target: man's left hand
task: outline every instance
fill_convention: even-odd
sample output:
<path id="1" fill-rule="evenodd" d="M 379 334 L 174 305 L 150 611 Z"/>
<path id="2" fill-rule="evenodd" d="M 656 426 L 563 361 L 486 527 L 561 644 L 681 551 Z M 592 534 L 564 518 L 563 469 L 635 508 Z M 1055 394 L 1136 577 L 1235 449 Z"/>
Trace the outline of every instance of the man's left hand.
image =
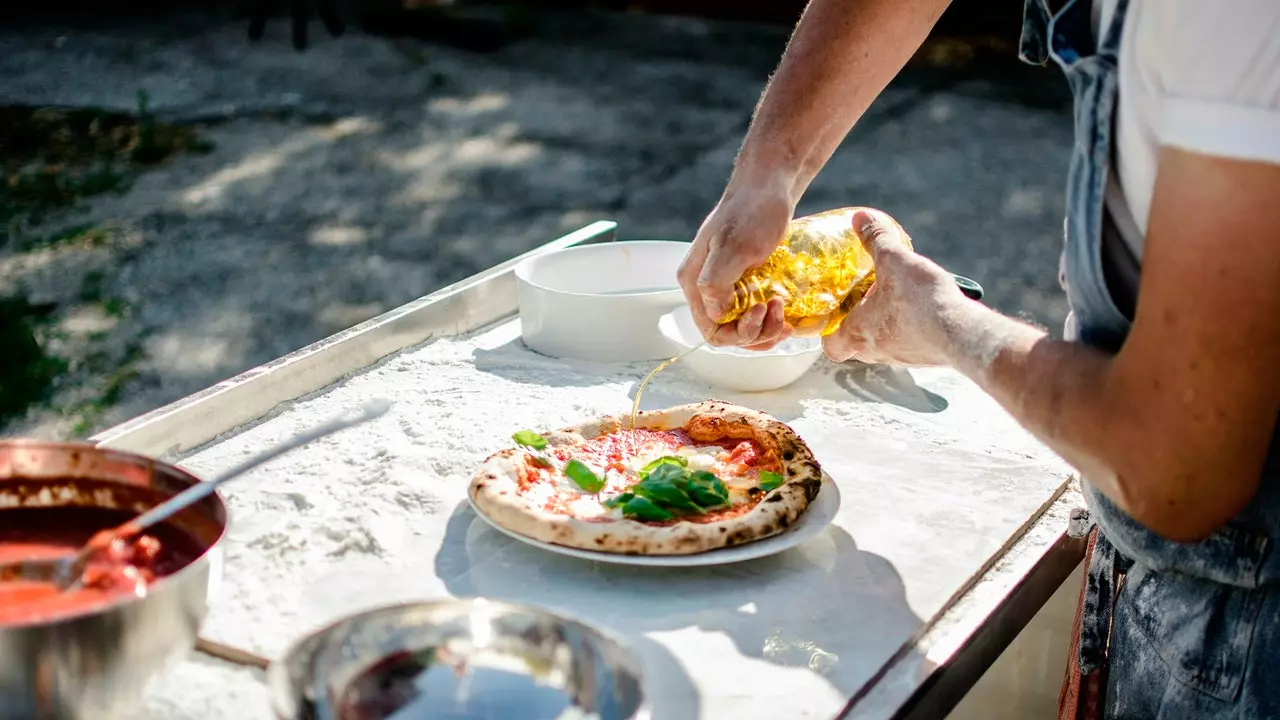
<path id="1" fill-rule="evenodd" d="M 899 235 L 902 231 L 896 222 L 880 211 L 861 210 L 852 217 L 853 227 L 874 262 L 876 279 L 870 290 L 848 316 L 837 331 L 822 341 L 827 358 L 837 362 L 853 359 L 868 363 L 904 366 L 936 366 L 949 364 L 943 349 L 943 323 L 947 308 L 968 301 L 958 288 L 952 275 L 928 259 L 908 249 Z"/>

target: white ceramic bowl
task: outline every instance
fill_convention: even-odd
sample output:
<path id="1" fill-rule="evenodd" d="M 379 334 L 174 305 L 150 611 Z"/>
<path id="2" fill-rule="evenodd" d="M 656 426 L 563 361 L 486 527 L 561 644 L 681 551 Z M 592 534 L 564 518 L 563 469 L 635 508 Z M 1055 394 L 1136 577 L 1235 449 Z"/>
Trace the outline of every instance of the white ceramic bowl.
<path id="1" fill-rule="evenodd" d="M 808 371 L 822 353 L 821 339 L 809 337 L 791 337 L 769 351 L 753 351 L 737 348 L 703 347 L 683 358 L 678 364 L 686 366 L 697 375 L 714 386 L 742 392 L 760 392 L 782 388 L 796 381 Z M 682 305 L 659 319 L 659 330 L 669 343 L 674 356 L 702 344 L 703 339 L 694 323 L 688 305 Z"/>
<path id="2" fill-rule="evenodd" d="M 570 248 L 529 258 L 516 267 L 522 339 L 531 350 L 556 358 L 576 358 L 602 362 L 649 361 L 670 358 L 669 347 L 657 329 L 659 317 L 685 302 L 675 274 L 690 245 L 674 241 L 618 241 Z"/>

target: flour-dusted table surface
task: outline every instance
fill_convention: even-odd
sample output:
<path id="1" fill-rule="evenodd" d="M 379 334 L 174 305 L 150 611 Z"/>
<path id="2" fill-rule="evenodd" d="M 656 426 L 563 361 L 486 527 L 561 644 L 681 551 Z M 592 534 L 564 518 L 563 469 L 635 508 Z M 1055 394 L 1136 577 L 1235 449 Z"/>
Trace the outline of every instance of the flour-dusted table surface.
<path id="1" fill-rule="evenodd" d="M 465 334 L 444 333 L 382 359 L 191 450 L 178 445 L 169 455 L 197 474 L 209 476 L 331 414 L 351 410 L 373 396 L 396 401 L 388 415 L 285 456 L 225 489 L 233 521 L 225 545 L 225 573 L 202 636 L 276 658 L 291 641 L 339 617 L 372 606 L 407 600 L 478 596 L 545 606 L 610 629 L 628 638 L 645 663 L 647 688 L 657 719 L 834 718 L 856 694 L 852 714 L 888 718 L 955 659 L 1066 528 L 1059 504 L 1069 475 L 1067 466 L 1027 434 L 978 388 L 950 370 L 904 370 L 822 361 L 795 385 L 775 392 L 744 395 L 713 390 L 675 364 L 646 389 L 643 407 L 652 408 L 716 397 L 758 408 L 790 424 L 805 438 L 844 496 L 838 517 L 820 537 L 772 557 L 725 566 L 679 569 L 614 565 L 561 556 L 512 540 L 475 517 L 466 500 L 467 483 L 479 462 L 523 428 L 550 429 L 625 410 L 649 364 L 600 364 L 546 358 L 522 346 L 517 320 L 499 319 Z M 272 717 L 261 672 L 195 656 L 153 685 L 140 718 L 247 720 Z M 208 404 L 255 379 L 251 376 L 193 398 L 186 406 L 98 438 L 108 446 L 138 446 L 143 436 L 197 437 L 175 418 L 256 417 L 251 394 L 213 413 Z M 352 334 L 311 352 L 364 348 L 379 336 Z M 456 312 L 481 317 L 470 300 Z"/>

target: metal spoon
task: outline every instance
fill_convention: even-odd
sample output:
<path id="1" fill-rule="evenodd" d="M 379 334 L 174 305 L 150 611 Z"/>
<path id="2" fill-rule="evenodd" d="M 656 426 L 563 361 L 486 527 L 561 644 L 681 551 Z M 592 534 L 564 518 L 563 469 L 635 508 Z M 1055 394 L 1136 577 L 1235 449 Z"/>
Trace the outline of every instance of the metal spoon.
<path id="1" fill-rule="evenodd" d="M 196 484 L 120 526 L 97 533 L 75 554 L 67 557 L 20 561 L 0 564 L 0 582 L 7 580 L 30 580 L 54 583 L 61 592 L 80 584 L 87 561 L 95 554 L 105 549 L 117 539 L 127 539 L 168 518 L 213 493 L 219 486 L 277 457 L 321 438 L 363 423 L 385 414 L 392 403 L 385 400 L 377 400 L 366 404 L 356 416 L 334 418 L 254 456 L 209 481 Z"/>

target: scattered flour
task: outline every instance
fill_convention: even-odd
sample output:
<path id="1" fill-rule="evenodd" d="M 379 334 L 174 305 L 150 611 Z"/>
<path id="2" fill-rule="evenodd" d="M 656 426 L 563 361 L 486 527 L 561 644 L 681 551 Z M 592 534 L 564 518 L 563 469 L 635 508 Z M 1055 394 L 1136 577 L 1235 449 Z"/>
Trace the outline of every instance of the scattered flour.
<path id="1" fill-rule="evenodd" d="M 674 703 L 702 696 L 706 712 L 748 677 L 778 669 L 760 653 L 782 617 L 795 618 L 788 635 L 817 642 L 839 663 L 816 674 L 805 667 L 789 670 L 787 683 L 815 715 L 830 715 L 953 590 L 1061 481 L 1066 469 L 973 386 L 954 373 L 938 370 L 912 372 L 823 362 L 788 389 L 753 395 L 714 393 L 774 414 L 797 428 L 843 487 L 839 538 L 855 534 L 858 548 L 809 550 L 755 570 L 677 572 L 656 576 L 562 558 L 506 541 L 476 522 L 464 499 L 471 472 L 489 454 L 508 445 L 514 430 L 563 427 L 592 416 L 627 412 L 634 389 L 651 364 L 603 364 L 546 358 L 523 348 L 515 321 L 467 336 L 436 341 L 405 351 L 186 457 L 180 464 L 208 476 L 333 414 L 351 411 L 371 397 L 389 397 L 395 404 L 383 417 L 286 455 L 225 489 L 233 520 L 225 547 L 225 574 L 203 634 L 275 658 L 302 635 L 347 613 L 390 602 L 481 594 L 565 607 L 632 636 L 656 633 L 639 648 L 648 661 L 675 665 L 659 674 Z M 144 719 L 268 718 L 260 674 L 192 660 L 152 692 Z M 676 365 L 656 378 L 644 395 L 646 408 L 706 399 L 713 391 Z M 862 596 L 862 613 L 881 618 L 874 642 L 859 632 L 832 634 L 830 612 Z M 741 657 L 700 663 L 691 634 L 708 625 L 733 638 Z M 626 598 L 602 604 L 586 601 L 604 585 L 625 589 Z M 864 567 L 869 551 L 888 559 L 891 571 L 869 574 Z M 796 609 L 796 582 L 813 589 L 813 600 Z M 644 604 L 624 613 L 616 605 L 638 595 Z M 748 617 L 736 609 L 749 602 L 763 609 Z M 752 705 L 724 704 L 745 713 Z"/>

